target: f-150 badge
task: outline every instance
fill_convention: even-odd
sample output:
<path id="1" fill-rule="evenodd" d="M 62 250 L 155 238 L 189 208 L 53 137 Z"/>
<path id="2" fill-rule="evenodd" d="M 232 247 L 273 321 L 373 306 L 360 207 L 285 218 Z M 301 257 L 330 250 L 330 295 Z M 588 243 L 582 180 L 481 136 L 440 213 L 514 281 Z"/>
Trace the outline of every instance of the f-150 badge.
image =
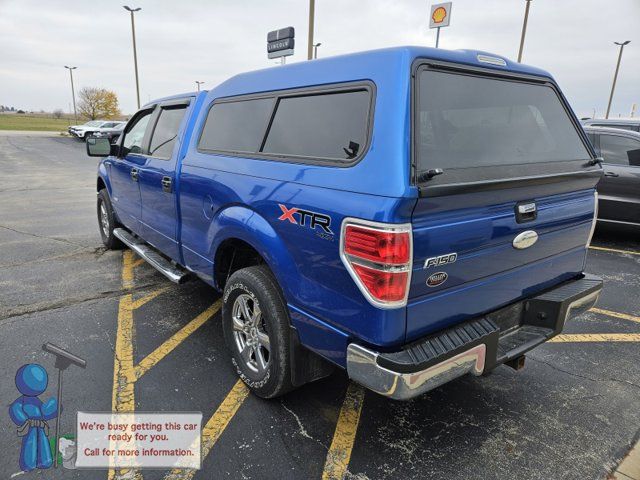
<path id="1" fill-rule="evenodd" d="M 457 253 L 454 252 L 434 257 L 429 258 L 425 261 L 423 269 L 427 269 L 433 267 L 441 266 L 449 264 L 456 262 L 457 258 Z"/>

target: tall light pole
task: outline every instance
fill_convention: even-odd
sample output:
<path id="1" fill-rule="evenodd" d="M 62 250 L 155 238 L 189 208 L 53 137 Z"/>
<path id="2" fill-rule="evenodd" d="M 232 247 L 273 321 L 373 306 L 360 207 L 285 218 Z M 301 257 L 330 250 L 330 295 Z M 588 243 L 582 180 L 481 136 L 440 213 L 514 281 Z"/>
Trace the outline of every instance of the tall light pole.
<path id="1" fill-rule="evenodd" d="M 70 76 L 72 93 L 73 105 L 75 123 L 77 123 L 77 113 L 76 108 L 75 95 L 73 77 L 73 70 L 77 68 L 78 67 L 72 66 L 74 67 L 66 66 L 64 67 L 69 70 Z"/>
<path id="2" fill-rule="evenodd" d="M 626 41 L 624 42 L 615 42 L 613 43 L 620 46 L 618 58 L 613 80 L 612 86 L 605 118 L 609 118 L 610 111 L 615 88 L 623 51 L 625 45 L 629 44 L 631 41 Z"/>
<path id="3" fill-rule="evenodd" d="M 317 51 L 318 47 L 322 45 L 321 43 L 315 43 L 317 44 L 313 44 L 314 49 L 313 58 L 316 59 L 317 59 Z"/>
<path id="4" fill-rule="evenodd" d="M 138 71 L 137 58 L 136 41 L 135 28 L 134 13 L 141 10 L 141 8 L 137 8 L 133 9 L 128 6 L 123 6 L 124 9 L 130 12 L 131 20 L 132 33 L 133 45 L 134 63 L 135 73 L 136 86 L 137 104 L 137 108 L 140 109 L 140 99 L 139 84 Z"/>
<path id="5" fill-rule="evenodd" d="M 310 60 L 314 57 L 312 57 L 314 42 L 313 44 L 314 38 L 314 26 L 315 4 L 315 0 L 309 0 L 309 23 L 308 46 L 308 60 Z"/>
<path id="6" fill-rule="evenodd" d="M 202 81 L 195 81 L 195 82 L 197 85 L 197 91 L 200 92 L 200 85 L 206 82 Z"/>
<path id="7" fill-rule="evenodd" d="M 519 64 L 522 59 L 523 50 L 526 33 L 527 26 L 530 6 L 531 0 L 525 0 L 526 4 L 525 10 L 525 14 L 523 24 L 519 49 L 518 58 L 517 60 Z"/>

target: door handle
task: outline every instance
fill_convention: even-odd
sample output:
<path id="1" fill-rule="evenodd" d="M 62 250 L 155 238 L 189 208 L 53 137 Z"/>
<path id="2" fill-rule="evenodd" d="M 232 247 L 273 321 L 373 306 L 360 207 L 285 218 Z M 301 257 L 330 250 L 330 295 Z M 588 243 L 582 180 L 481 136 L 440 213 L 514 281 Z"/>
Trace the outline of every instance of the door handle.
<path id="1" fill-rule="evenodd" d="M 138 182 L 139 170 L 136 168 L 132 168 L 130 172 L 131 179 L 135 182 Z"/>
<path id="2" fill-rule="evenodd" d="M 609 177 L 619 177 L 619 174 L 612 172 L 606 172 L 605 171 L 604 176 Z"/>
<path id="3" fill-rule="evenodd" d="M 172 191 L 172 181 L 171 177 L 165 176 L 164 176 L 161 181 L 163 191 L 167 193 L 171 193 Z"/>

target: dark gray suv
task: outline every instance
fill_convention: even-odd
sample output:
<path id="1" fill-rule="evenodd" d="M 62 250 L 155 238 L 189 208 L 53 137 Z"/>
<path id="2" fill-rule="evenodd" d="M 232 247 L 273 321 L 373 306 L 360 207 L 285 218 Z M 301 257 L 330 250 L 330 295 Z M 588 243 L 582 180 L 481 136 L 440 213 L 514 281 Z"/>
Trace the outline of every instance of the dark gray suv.
<path id="1" fill-rule="evenodd" d="M 596 151 L 604 160 L 603 166 L 604 174 L 597 187 L 599 198 L 599 206 L 598 221 L 640 225 L 640 133 L 616 128 L 590 127 L 584 128 Z"/>

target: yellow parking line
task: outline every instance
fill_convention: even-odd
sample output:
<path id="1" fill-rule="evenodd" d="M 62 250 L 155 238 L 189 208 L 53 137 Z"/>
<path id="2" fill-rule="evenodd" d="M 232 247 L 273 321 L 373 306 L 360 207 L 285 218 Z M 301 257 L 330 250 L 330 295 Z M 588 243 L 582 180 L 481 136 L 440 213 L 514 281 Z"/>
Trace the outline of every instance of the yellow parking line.
<path id="1" fill-rule="evenodd" d="M 170 286 L 164 286 L 144 296 L 137 300 L 133 301 L 132 306 L 134 310 L 141 307 L 161 294 L 169 290 Z"/>
<path id="2" fill-rule="evenodd" d="M 120 298 L 117 325 L 117 331 L 114 358 L 114 375 L 112 395 L 112 409 L 116 412 L 129 412 L 134 410 L 134 390 L 133 349 L 132 340 L 133 334 L 132 293 L 127 293 Z M 132 251 L 126 250 L 123 255 L 122 281 L 124 289 L 131 289 L 133 285 Z"/>
<path id="3" fill-rule="evenodd" d="M 640 317 L 622 313 L 612 311 L 593 307 L 590 311 L 601 314 L 613 317 L 640 323 Z"/>
<path id="4" fill-rule="evenodd" d="M 123 288 L 128 289 L 132 288 L 133 284 L 133 271 L 134 267 L 133 262 L 133 253 L 129 250 L 125 250 L 123 253 L 123 259 L 122 278 Z"/>
<path id="5" fill-rule="evenodd" d="M 364 389 L 358 384 L 351 382 L 347 389 L 336 427 L 333 439 L 326 458 L 322 479 L 325 480 L 342 480 L 347 471 L 356 435 L 363 403 L 364 399 Z"/>
<path id="6" fill-rule="evenodd" d="M 141 258 L 139 258 L 135 260 L 132 265 L 133 265 L 133 268 L 135 268 L 146 262 L 145 259 Z"/>
<path id="7" fill-rule="evenodd" d="M 549 340 L 549 343 L 580 342 L 640 342 L 640 333 L 630 333 L 626 334 L 622 333 L 601 333 L 597 334 L 561 334 Z"/>
<path id="8" fill-rule="evenodd" d="M 171 352 L 187 338 L 208 320 L 217 313 L 221 305 L 220 299 L 210 307 L 188 323 L 145 358 L 136 366 L 134 370 L 135 380 L 139 379 L 143 375 Z"/>
<path id="9" fill-rule="evenodd" d="M 117 323 L 116 343 L 114 350 L 114 370 L 112 394 L 112 412 L 131 412 L 135 410 L 133 348 L 133 322 L 132 293 L 127 293 L 120 298 Z M 123 288 L 129 290 L 133 287 L 133 253 L 127 249 L 123 254 L 122 280 Z M 132 473 L 128 470 L 115 470 L 111 469 L 108 473 L 108 479 L 123 478 L 141 479 L 143 475 L 139 472 Z"/>
<path id="10" fill-rule="evenodd" d="M 202 429 L 202 460 L 204 460 L 226 428 L 229 423 L 245 400 L 249 394 L 249 390 L 241 380 L 238 380 L 216 411 Z M 190 480 L 195 474 L 196 470 L 187 470 L 175 469 L 165 476 L 165 480 Z"/>
<path id="11" fill-rule="evenodd" d="M 604 251 L 623 254 L 638 255 L 640 255 L 640 252 L 627 250 L 617 249 L 602 247 L 593 246 L 589 246 L 589 249 Z"/>

